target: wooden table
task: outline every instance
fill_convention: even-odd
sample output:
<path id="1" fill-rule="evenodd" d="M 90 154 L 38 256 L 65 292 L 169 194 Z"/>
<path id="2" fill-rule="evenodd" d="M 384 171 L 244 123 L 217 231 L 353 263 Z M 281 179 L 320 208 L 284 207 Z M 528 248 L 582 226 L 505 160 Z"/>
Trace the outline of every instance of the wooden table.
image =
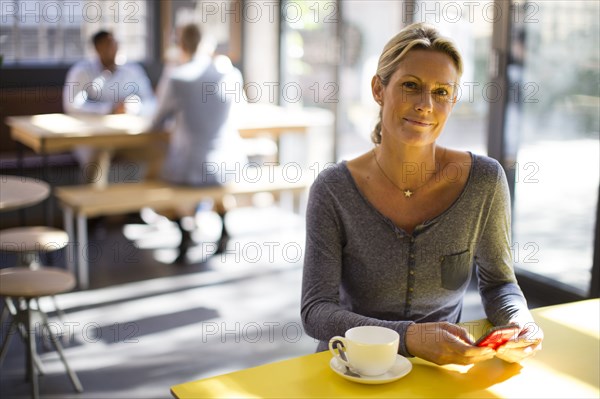
<path id="1" fill-rule="evenodd" d="M 76 147 L 84 145 L 100 149 L 109 149 L 135 147 L 156 139 L 156 135 L 147 134 L 153 133 L 166 137 L 167 132 L 149 132 L 149 121 L 141 117 L 126 114 L 112 115 L 76 115 L 54 114 L 42 114 L 40 115 L 6 117 L 6 123 L 11 129 L 11 136 L 14 140 L 27 146 L 37 153 L 44 153 L 48 154 L 69 151 Z"/>
<path id="2" fill-rule="evenodd" d="M 379 385 L 366 385 L 344 380 L 329 368 L 330 353 L 326 352 L 317 353 L 214 377 L 185 383 L 171 387 L 172 396 L 180 399 L 191 398 L 354 398 L 371 397 L 404 398 L 598 398 L 600 394 L 600 336 L 599 327 L 600 299 L 584 301 L 532 310 L 536 321 L 544 331 L 545 337 L 542 351 L 519 364 L 509 364 L 496 358 L 471 366 L 438 366 L 416 358 L 410 359 L 414 369 L 406 376 L 391 383 Z M 466 324 L 477 335 L 486 327 L 485 320 Z"/>
<path id="3" fill-rule="evenodd" d="M 84 115 L 42 114 L 38 115 L 6 117 L 6 123 L 11 129 L 11 138 L 38 152 L 55 153 L 69 151 L 78 146 L 85 145 L 101 148 L 124 148 L 142 145 L 159 137 L 168 137 L 168 133 L 163 131 L 149 131 L 150 123 L 148 118 L 126 114 L 110 115 Z M 249 104 L 241 108 L 236 116 L 236 124 L 242 137 L 250 138 L 265 134 L 277 137 L 289 132 L 304 133 L 312 127 L 327 126 L 333 124 L 333 115 L 328 111 L 316 108 L 300 109 L 291 109 L 265 104 Z"/>
<path id="4" fill-rule="evenodd" d="M 164 131 L 150 131 L 150 119 L 137 116 L 124 114 L 114 115 L 83 115 L 44 114 L 40 115 L 7 117 L 5 122 L 10 127 L 12 139 L 32 149 L 37 153 L 44 155 L 69 151 L 80 146 L 90 146 L 100 151 L 100 171 L 107 171 L 110 166 L 111 153 L 116 149 L 141 147 L 157 140 L 168 140 L 168 133 Z M 333 125 L 333 116 L 329 111 L 318 109 L 289 109 L 267 104 L 249 104 L 240 108 L 235 117 L 236 126 L 244 139 L 266 135 L 278 140 L 284 133 L 307 133 L 311 128 Z M 103 179 L 97 182 L 99 186 L 107 185 L 108 173 L 100 173 Z"/>
<path id="5" fill-rule="evenodd" d="M 98 152 L 98 179 L 94 182 L 99 186 L 106 186 L 108 182 L 109 171 L 113 150 L 127 148 L 139 148 L 158 140 L 168 141 L 168 133 L 161 131 L 150 131 L 150 122 L 142 117 L 124 114 L 114 115 L 84 115 L 43 114 L 39 115 L 10 117 L 6 118 L 6 124 L 11 128 L 11 137 L 16 141 L 30 148 L 44 157 L 49 154 L 70 151 L 81 146 L 87 146 L 95 148 Z"/>
<path id="6" fill-rule="evenodd" d="M 242 138 L 252 138 L 264 135 L 268 135 L 276 139 L 287 133 L 295 133 L 306 134 L 310 128 L 332 126 L 333 122 L 333 117 L 332 113 L 326 110 L 317 108 L 285 108 L 268 104 L 249 104 L 240 108 L 239 112 L 236 116 L 237 121 L 236 124 Z"/>

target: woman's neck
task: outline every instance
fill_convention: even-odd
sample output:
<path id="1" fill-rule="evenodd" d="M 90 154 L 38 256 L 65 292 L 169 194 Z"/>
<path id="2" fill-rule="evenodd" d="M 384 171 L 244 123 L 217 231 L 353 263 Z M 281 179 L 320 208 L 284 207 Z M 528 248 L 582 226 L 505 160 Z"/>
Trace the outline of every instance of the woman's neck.
<path id="1" fill-rule="evenodd" d="M 402 188 L 415 189 L 419 188 L 438 175 L 441 167 L 441 157 L 444 151 L 440 151 L 440 148 L 435 145 L 413 147 L 407 146 L 387 146 L 381 143 L 375 151 L 375 156 L 379 166 L 386 177 L 392 181 L 397 187 Z"/>

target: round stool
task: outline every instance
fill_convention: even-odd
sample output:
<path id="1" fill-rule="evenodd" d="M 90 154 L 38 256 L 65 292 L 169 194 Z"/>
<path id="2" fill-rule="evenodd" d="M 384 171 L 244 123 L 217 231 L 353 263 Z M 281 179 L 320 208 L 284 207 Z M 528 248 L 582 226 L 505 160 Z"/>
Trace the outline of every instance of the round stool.
<path id="1" fill-rule="evenodd" d="M 43 253 L 47 253 L 61 249 L 67 246 L 69 241 L 69 237 L 67 233 L 60 229 L 42 226 L 33 226 L 29 227 L 21 227 L 4 229 L 0 231 L 0 250 L 3 251 L 16 253 L 18 257 L 17 262 L 17 266 L 22 266 L 34 269 L 41 267 L 42 263 L 39 256 Z M 53 302 L 60 319 L 64 318 L 64 313 L 55 300 L 54 296 L 50 296 Z M 7 307 L 0 318 L 0 321 L 4 322 L 6 310 L 13 311 Z"/>
<path id="2" fill-rule="evenodd" d="M 22 176 L 0 175 L 0 210 L 6 211 L 18 209 L 34 205 L 48 198 L 50 194 L 50 185 L 46 182 L 36 179 Z"/>
<path id="3" fill-rule="evenodd" d="M 53 332 L 49 325 L 47 315 L 38 307 L 37 309 L 31 306 L 41 297 L 52 296 L 69 291 L 75 286 L 76 280 L 72 273 L 56 268 L 42 267 L 35 269 L 16 267 L 12 268 L 0 269 L 0 296 L 3 296 L 7 306 L 12 308 L 12 319 L 6 336 L 0 350 L 0 366 L 1 366 L 11 339 L 17 329 L 26 344 L 26 360 L 27 370 L 26 374 L 31 383 L 31 391 L 32 397 L 37 398 L 39 394 L 38 389 L 37 371 L 42 374 L 41 362 L 37 356 L 35 341 L 35 327 L 33 323 L 34 313 L 39 313 L 42 320 L 42 329 L 46 328 L 52 342 L 64 365 L 75 390 L 79 392 L 83 391 L 81 384 L 76 374 L 69 366 L 58 338 Z"/>
<path id="4" fill-rule="evenodd" d="M 20 265 L 32 267 L 40 266 L 39 254 L 55 251 L 63 248 L 67 246 L 69 241 L 69 235 L 63 230 L 50 227 L 40 226 L 33 226 L 31 227 L 20 227 L 4 229 L 0 231 L 0 250 L 10 252 L 16 253 L 20 255 Z"/>
<path id="5" fill-rule="evenodd" d="M 75 286 L 75 278 L 72 273 L 56 268 L 48 267 L 44 267 L 34 270 L 16 267 L 10 268 L 0 269 L 0 295 L 5 296 L 12 297 L 33 298 L 54 295 L 69 291 Z"/>

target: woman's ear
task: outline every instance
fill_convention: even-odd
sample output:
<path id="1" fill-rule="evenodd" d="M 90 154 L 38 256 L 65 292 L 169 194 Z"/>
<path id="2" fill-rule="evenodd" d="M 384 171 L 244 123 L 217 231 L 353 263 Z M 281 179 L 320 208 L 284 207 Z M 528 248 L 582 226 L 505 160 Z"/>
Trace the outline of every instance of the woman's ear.
<path id="1" fill-rule="evenodd" d="M 378 75 L 374 75 L 371 82 L 372 92 L 372 93 L 374 99 L 379 105 L 383 105 L 383 97 L 384 87 L 379 76 Z"/>

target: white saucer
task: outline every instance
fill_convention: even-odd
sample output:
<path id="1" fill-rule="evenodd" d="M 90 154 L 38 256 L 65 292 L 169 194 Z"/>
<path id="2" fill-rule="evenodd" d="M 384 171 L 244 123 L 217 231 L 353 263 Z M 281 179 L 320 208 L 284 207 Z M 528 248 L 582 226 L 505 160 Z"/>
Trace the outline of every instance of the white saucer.
<path id="1" fill-rule="evenodd" d="M 330 366 L 333 371 L 342 377 L 348 380 L 359 383 L 368 384 L 383 384 L 398 380 L 408 374 L 412 369 L 412 363 L 407 359 L 401 355 L 397 355 L 395 363 L 389 371 L 381 375 L 375 376 L 368 376 L 354 377 L 345 374 L 346 370 L 346 366 L 335 357 L 332 357 L 330 361 Z"/>

